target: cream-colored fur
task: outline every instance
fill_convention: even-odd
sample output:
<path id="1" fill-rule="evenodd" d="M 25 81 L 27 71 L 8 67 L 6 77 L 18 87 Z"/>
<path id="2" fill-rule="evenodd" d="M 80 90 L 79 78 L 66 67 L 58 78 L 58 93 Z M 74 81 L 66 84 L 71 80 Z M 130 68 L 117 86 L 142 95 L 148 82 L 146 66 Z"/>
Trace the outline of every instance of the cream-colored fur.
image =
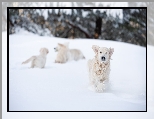
<path id="1" fill-rule="evenodd" d="M 69 43 L 68 42 L 63 44 L 59 43 L 58 42 L 58 46 L 53 49 L 57 52 L 58 52 L 57 55 L 55 62 L 56 63 L 66 63 L 68 61 L 75 60 L 76 61 L 80 59 L 85 59 L 85 57 L 84 57 L 82 52 L 80 50 L 76 49 L 69 49 Z"/>
<path id="2" fill-rule="evenodd" d="M 41 48 L 40 51 L 40 55 L 36 56 L 33 56 L 28 59 L 21 64 L 24 64 L 29 63 L 31 60 L 31 68 L 37 67 L 42 68 L 44 68 L 46 63 L 46 56 L 49 52 L 50 51 L 46 48 Z"/>
<path id="3" fill-rule="evenodd" d="M 96 92 L 103 92 L 105 89 L 107 85 L 108 80 L 109 82 L 110 67 L 110 63 L 111 57 L 114 51 L 114 49 L 112 48 L 101 47 L 94 45 L 93 44 L 92 49 L 93 49 L 95 53 L 95 57 L 92 59 L 88 61 L 89 78 L 91 86 L 93 87 Z"/>

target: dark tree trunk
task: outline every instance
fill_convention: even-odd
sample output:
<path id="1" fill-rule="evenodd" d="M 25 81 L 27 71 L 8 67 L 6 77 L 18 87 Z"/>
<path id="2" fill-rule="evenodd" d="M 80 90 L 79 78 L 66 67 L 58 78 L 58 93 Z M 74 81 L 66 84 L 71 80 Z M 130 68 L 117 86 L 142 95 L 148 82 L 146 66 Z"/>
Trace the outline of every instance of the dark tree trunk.
<path id="1" fill-rule="evenodd" d="M 97 17 L 96 20 L 96 25 L 94 37 L 96 39 L 98 39 L 101 34 L 102 20 L 102 18 L 101 17 Z"/>

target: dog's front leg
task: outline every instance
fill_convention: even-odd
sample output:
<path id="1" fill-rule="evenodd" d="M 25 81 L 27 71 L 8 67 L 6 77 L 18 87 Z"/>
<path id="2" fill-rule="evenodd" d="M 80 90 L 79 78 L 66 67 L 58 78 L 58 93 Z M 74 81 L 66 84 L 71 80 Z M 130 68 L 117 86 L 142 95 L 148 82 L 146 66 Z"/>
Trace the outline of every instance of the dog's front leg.
<path id="1" fill-rule="evenodd" d="M 31 63 L 31 67 L 29 68 L 34 68 L 35 64 L 34 66 L 34 59 Z"/>
<path id="2" fill-rule="evenodd" d="M 100 93 L 104 91 L 104 83 L 100 82 L 97 82 L 95 86 L 96 92 L 99 92 Z"/>

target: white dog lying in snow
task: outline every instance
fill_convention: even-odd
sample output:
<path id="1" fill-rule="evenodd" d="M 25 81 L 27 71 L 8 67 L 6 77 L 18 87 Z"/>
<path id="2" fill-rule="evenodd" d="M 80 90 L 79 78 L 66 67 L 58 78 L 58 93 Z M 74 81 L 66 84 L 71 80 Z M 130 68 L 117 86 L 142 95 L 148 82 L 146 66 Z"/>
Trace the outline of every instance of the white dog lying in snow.
<path id="1" fill-rule="evenodd" d="M 56 63 L 66 63 L 67 61 L 74 60 L 76 61 L 80 59 L 85 59 L 85 57 L 84 57 L 82 52 L 80 50 L 76 49 L 69 49 L 69 42 L 67 42 L 63 44 L 59 43 L 58 42 L 58 46 L 54 48 L 55 52 L 58 52 L 57 55 L 55 62 Z"/>
<path id="2" fill-rule="evenodd" d="M 93 86 L 95 91 L 98 92 L 103 92 L 105 90 L 106 86 L 105 84 L 107 83 L 109 79 L 110 67 L 110 60 L 112 55 L 114 51 L 114 49 L 112 48 L 101 47 L 94 45 L 92 47 L 93 51 L 94 49 L 95 54 L 96 54 L 94 59 L 88 61 L 89 75 L 90 80 L 90 84 Z"/>
<path id="3" fill-rule="evenodd" d="M 37 67 L 42 68 L 46 67 L 45 66 L 46 60 L 46 56 L 49 52 L 47 48 L 41 48 L 40 51 L 40 55 L 36 56 L 33 56 L 22 63 L 23 64 L 29 63 L 31 60 L 31 68 Z"/>

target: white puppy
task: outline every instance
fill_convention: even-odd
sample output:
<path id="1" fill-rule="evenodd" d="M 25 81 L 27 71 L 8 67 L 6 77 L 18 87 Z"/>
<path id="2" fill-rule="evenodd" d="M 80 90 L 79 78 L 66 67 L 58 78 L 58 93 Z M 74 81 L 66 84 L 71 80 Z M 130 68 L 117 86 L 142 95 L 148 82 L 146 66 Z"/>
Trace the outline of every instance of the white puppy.
<path id="1" fill-rule="evenodd" d="M 69 49 L 69 43 L 67 42 L 63 44 L 59 43 L 58 42 L 58 46 L 54 48 L 55 52 L 58 52 L 57 55 L 55 62 L 56 63 L 66 63 L 68 61 L 75 60 L 76 61 L 80 59 L 85 59 L 85 57 L 84 57 L 82 52 L 80 50 L 76 49 Z"/>
<path id="2" fill-rule="evenodd" d="M 40 51 L 40 55 L 36 56 L 33 56 L 22 63 L 23 64 L 29 63 L 31 60 L 31 68 L 37 67 L 42 68 L 46 67 L 45 66 L 46 60 L 46 56 L 49 52 L 50 51 L 46 48 L 41 48 Z"/>
<path id="3" fill-rule="evenodd" d="M 110 69 L 110 65 L 111 55 L 113 54 L 114 50 L 113 48 L 100 47 L 95 45 L 93 45 L 92 48 L 94 50 L 95 54 L 95 58 L 92 58 L 94 59 L 88 61 L 89 74 L 90 84 L 95 88 L 93 89 L 97 92 L 102 92 L 104 91 L 106 87 L 106 83 L 108 82 L 109 78 Z"/>

